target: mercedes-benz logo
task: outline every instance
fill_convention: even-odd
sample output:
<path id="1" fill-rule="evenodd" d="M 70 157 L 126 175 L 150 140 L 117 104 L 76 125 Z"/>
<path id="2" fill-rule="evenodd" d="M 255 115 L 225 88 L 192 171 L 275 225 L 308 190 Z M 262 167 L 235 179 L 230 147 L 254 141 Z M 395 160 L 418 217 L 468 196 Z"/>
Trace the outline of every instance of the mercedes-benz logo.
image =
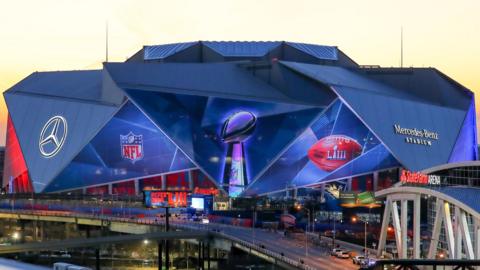
<path id="1" fill-rule="evenodd" d="M 49 158 L 55 156 L 61 149 L 65 141 L 67 134 L 67 122 L 65 118 L 61 116 L 54 116 L 48 120 L 42 129 L 39 140 L 39 148 L 40 152 L 44 157 Z"/>

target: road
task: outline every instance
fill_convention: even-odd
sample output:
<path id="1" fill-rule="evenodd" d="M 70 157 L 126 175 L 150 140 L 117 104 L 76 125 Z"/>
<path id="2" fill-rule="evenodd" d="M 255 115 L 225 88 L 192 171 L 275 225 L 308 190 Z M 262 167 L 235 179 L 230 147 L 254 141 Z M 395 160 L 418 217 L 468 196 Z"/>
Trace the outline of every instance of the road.
<path id="1" fill-rule="evenodd" d="M 172 218 L 171 221 L 172 227 L 179 224 L 179 227 L 212 231 L 228 236 L 233 237 L 256 246 L 278 254 L 283 254 L 287 258 L 297 262 L 303 261 L 304 264 L 312 268 L 321 270 L 340 269 L 345 270 L 354 269 L 358 269 L 358 266 L 354 265 L 351 259 L 341 259 L 331 256 L 328 248 L 315 245 L 309 239 L 308 250 L 308 256 L 306 256 L 305 240 L 304 236 L 291 237 L 291 236 L 286 237 L 279 233 L 258 228 L 255 229 L 229 225 L 211 223 L 205 224 Z M 157 220 L 156 218 L 133 218 L 135 219 L 113 217 L 108 215 L 98 216 L 82 214 L 82 217 L 90 216 L 87 218 L 100 219 L 122 220 L 124 222 L 146 224 L 164 226 L 164 219 Z M 51 214 L 56 216 L 60 213 L 49 213 L 49 211 L 17 211 L 14 212 L 22 212 L 37 215 L 47 215 Z M 73 212 L 65 216 L 75 216 Z M 357 253 L 361 253 L 361 250 L 353 250 Z"/>
<path id="2" fill-rule="evenodd" d="M 196 226 L 210 230 L 216 230 L 226 235 L 232 236 L 247 242 L 253 243 L 258 246 L 263 246 L 268 250 L 278 253 L 283 253 L 286 257 L 298 261 L 303 260 L 305 264 L 316 269 L 322 270 L 339 269 L 346 270 L 359 268 L 358 266 L 353 264 L 351 259 L 340 259 L 330 255 L 330 249 L 314 245 L 309 238 L 310 243 L 307 243 L 308 247 L 308 256 L 306 256 L 305 239 L 304 237 L 298 237 L 290 236 L 286 237 L 279 233 L 258 228 L 254 229 L 235 226 L 210 223 L 211 224 L 199 224 Z M 360 253 L 360 250 L 353 250 L 357 253 Z"/>
<path id="3" fill-rule="evenodd" d="M 352 264 L 351 259 L 341 259 L 331 256 L 328 249 L 315 246 L 311 242 L 308 249 L 308 256 L 306 256 L 306 251 L 304 237 L 302 238 L 285 237 L 278 233 L 265 231 L 260 229 L 255 229 L 254 233 L 253 229 L 237 228 L 229 227 L 223 227 L 223 232 L 227 234 L 232 235 L 245 241 L 251 241 L 258 245 L 264 245 L 266 249 L 280 253 L 281 253 L 290 258 L 297 258 L 297 260 L 303 260 L 304 263 L 317 269 L 358 269 L 358 267 Z"/>

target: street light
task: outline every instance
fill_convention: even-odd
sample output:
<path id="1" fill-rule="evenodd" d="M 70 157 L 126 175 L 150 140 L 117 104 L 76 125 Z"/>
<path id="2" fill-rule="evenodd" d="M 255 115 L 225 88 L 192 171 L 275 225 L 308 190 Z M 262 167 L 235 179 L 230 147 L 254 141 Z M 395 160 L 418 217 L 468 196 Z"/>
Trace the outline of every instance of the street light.
<path id="1" fill-rule="evenodd" d="M 309 209 L 305 207 L 304 210 L 307 211 L 307 221 L 305 229 L 305 257 L 308 257 L 308 230 L 310 222 L 310 211 Z M 299 203 L 296 207 L 297 210 L 301 210 L 302 207 Z"/>
<path id="2" fill-rule="evenodd" d="M 352 217 L 352 222 L 357 223 L 355 222 L 359 221 L 364 223 L 364 252 L 365 258 L 368 258 L 367 247 L 367 226 L 368 222 L 367 220 L 363 220 L 359 218 L 355 217 Z"/>
<path id="3" fill-rule="evenodd" d="M 333 231 L 332 244 L 332 248 L 335 248 L 336 232 L 336 222 L 337 218 L 335 212 L 333 212 L 333 221 L 334 219 L 333 227 Z M 343 222 L 341 218 L 340 222 Z"/>

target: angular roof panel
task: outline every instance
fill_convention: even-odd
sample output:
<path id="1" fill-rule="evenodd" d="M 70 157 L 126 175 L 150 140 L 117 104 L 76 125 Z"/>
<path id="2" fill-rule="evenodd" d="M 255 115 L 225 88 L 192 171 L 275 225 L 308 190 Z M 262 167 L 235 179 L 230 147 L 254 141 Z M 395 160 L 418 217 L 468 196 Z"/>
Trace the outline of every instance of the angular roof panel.
<path id="1" fill-rule="evenodd" d="M 102 70 L 88 70 L 86 71 L 65 71 L 43 72 L 37 72 L 33 73 L 9 89 L 6 93 L 26 93 L 36 95 L 77 99 L 88 101 L 101 102 L 103 101 L 101 92 L 102 86 Z"/>
<path id="2" fill-rule="evenodd" d="M 161 64 L 151 63 L 135 63 L 108 63 L 104 66 L 118 86 L 125 89 L 135 89 L 171 93 L 243 99 L 262 101 L 275 101 L 296 103 L 294 99 L 290 98 L 260 79 L 253 76 L 247 71 L 239 67 L 233 63 L 165 63 Z"/>
<path id="3" fill-rule="evenodd" d="M 467 111 L 452 107 L 440 106 L 427 100 L 412 96 L 409 92 L 393 88 L 363 77 L 343 68 L 295 63 L 283 63 L 287 66 L 312 79 L 328 85 L 340 98 L 385 145 L 399 162 L 410 170 L 417 171 L 448 162 Z M 438 139 L 429 139 L 431 146 L 412 142 L 418 139 L 426 139 L 419 136 L 406 136 L 395 132 L 395 125 L 410 129 L 427 130 L 438 134 Z M 427 146 L 428 151 L 424 151 Z"/>
<path id="4" fill-rule="evenodd" d="M 338 60 L 338 51 L 337 47 L 331 46 L 317 45 L 313 44 L 299 43 L 289 42 L 285 42 L 286 44 L 287 45 L 297 49 L 316 58 L 320 59 L 329 60 Z"/>
<path id="5" fill-rule="evenodd" d="M 245 41 L 232 42 L 230 41 L 203 41 L 202 44 L 213 50 L 221 55 L 225 57 L 261 57 L 265 55 L 272 50 L 281 45 L 282 42 L 278 41 L 255 42 Z"/>
<path id="6" fill-rule="evenodd" d="M 41 192 L 45 187 L 61 169 L 65 167 L 82 148 L 107 121 L 118 108 L 115 106 L 109 106 L 88 102 L 79 102 L 76 100 L 57 98 L 52 98 L 21 93 L 15 93 L 9 92 L 4 94 L 5 99 L 15 128 L 26 163 L 28 167 L 33 186 L 36 192 Z M 68 127 L 66 131 L 65 143 L 57 154 L 49 158 L 42 156 L 39 147 L 39 143 L 42 129 L 47 122 L 54 116 L 61 116 L 66 120 Z"/>
<path id="7" fill-rule="evenodd" d="M 177 43 L 159 45 L 149 46 L 144 46 L 143 52 L 144 56 L 144 60 L 151 60 L 164 59 L 179 52 L 191 47 L 199 43 L 198 40 L 197 42 Z"/>

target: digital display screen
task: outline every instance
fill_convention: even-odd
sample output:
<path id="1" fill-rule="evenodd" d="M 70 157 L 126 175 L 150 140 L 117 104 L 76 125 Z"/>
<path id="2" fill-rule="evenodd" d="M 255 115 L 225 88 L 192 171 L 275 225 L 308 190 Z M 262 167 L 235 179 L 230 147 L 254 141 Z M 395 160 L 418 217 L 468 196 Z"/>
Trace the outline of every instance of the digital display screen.
<path id="1" fill-rule="evenodd" d="M 192 197 L 191 202 L 191 207 L 196 209 L 198 210 L 202 210 L 204 209 L 204 205 L 205 201 L 204 198 L 194 197 Z"/>
<path id="2" fill-rule="evenodd" d="M 144 203 L 147 208 L 164 207 L 187 207 L 187 192 L 162 191 L 146 190 L 144 192 Z"/>

